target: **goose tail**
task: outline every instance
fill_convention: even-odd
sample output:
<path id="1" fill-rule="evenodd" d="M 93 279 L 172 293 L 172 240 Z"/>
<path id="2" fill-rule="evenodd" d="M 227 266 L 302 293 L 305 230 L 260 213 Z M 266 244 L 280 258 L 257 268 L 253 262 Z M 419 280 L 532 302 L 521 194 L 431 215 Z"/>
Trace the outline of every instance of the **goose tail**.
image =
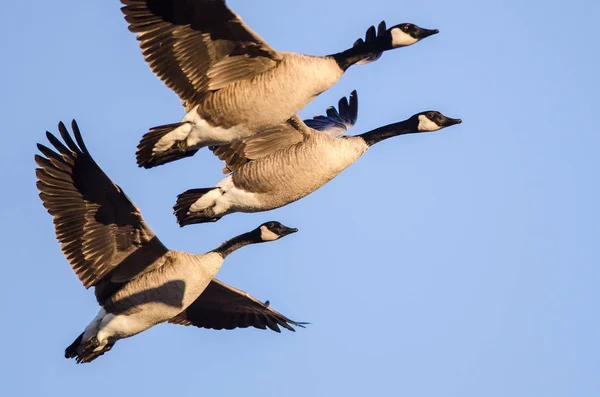
<path id="1" fill-rule="evenodd" d="M 111 350 L 114 343 L 109 343 L 103 346 L 100 346 L 96 337 L 94 337 L 82 344 L 83 334 L 82 332 L 75 340 L 74 342 L 65 349 L 65 358 L 70 359 L 76 359 L 77 363 L 87 363 L 94 360 L 108 351 Z"/>
<path id="2" fill-rule="evenodd" d="M 81 342 L 83 337 L 83 333 L 81 333 L 75 340 L 74 342 L 65 349 L 65 358 L 69 359 L 71 358 L 75 358 L 77 355 L 77 349 Z"/>
<path id="3" fill-rule="evenodd" d="M 193 156 L 197 152 L 199 148 L 189 148 L 185 139 L 177 139 L 187 135 L 188 131 L 191 127 L 190 123 L 184 122 L 158 126 L 153 128 L 143 136 L 137 148 L 136 157 L 138 166 L 148 169 L 164 164 L 184 158 Z"/>
<path id="4" fill-rule="evenodd" d="M 209 188 L 191 189 L 186 191 L 178 196 L 176 203 L 173 208 L 177 221 L 181 227 L 188 225 L 209 222 L 217 222 L 222 216 L 216 216 L 213 208 L 217 200 L 222 194 L 221 188 L 215 187 Z"/>

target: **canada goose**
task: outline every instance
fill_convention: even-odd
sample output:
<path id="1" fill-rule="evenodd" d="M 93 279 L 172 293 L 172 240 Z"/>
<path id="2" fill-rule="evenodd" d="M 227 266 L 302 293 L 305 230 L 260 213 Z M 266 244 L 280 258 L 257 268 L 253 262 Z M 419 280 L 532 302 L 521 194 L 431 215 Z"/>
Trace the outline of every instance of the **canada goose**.
<path id="1" fill-rule="evenodd" d="M 278 127 L 231 144 L 212 148 L 214 152 L 227 165 L 223 172 L 233 172 L 212 188 L 189 190 L 179 195 L 173 210 L 181 227 L 191 224 L 215 221 L 228 214 L 236 212 L 259 212 L 281 207 L 308 195 L 335 177 L 353 163 L 373 145 L 383 140 L 397 135 L 433 131 L 461 123 L 460 119 L 449 118 L 436 111 L 427 111 L 418 113 L 404 121 L 384 126 L 356 136 L 338 137 L 356 122 L 358 103 L 356 91 L 351 94 L 349 105 L 345 97 L 339 102 L 340 113 L 330 108 L 327 117 L 319 116 L 312 120 L 301 121 L 293 118 Z"/>
<path id="2" fill-rule="evenodd" d="M 333 86 L 351 65 L 368 63 L 377 59 L 383 51 L 411 45 L 439 31 L 424 29 L 410 23 L 399 24 L 387 29 L 384 22 L 380 23 L 377 34 L 373 26 L 368 29 L 365 40 L 359 39 L 350 49 L 327 56 L 313 56 L 276 51 L 246 25 L 238 15 L 228 8 L 224 0 L 120 0 L 124 5 L 122 9 L 130 31 L 136 33 L 145 59 L 155 74 L 179 96 L 187 113 L 181 122 L 155 127 L 145 134 L 138 146 L 137 162 L 140 167 L 149 168 L 193 155 L 202 147 L 228 143 L 285 122 L 322 92 Z"/>
<path id="3" fill-rule="evenodd" d="M 65 358 L 76 358 L 77 362 L 89 362 L 111 349 L 117 340 L 132 336 L 162 322 L 218 329 L 254 326 L 279 332 L 279 326 L 292 330 L 292 325 L 301 326 L 240 290 L 235 289 L 213 278 L 220 268 L 225 257 L 245 245 L 276 240 L 297 231 L 276 222 L 268 222 L 249 232 L 230 239 L 217 248 L 204 254 L 196 255 L 167 249 L 147 226 L 139 211 L 119 186 L 115 185 L 96 163 L 87 150 L 75 121 L 73 121 L 74 142 L 63 124 L 59 123 L 59 130 L 66 146 L 48 131 L 47 138 L 56 151 L 38 143 L 38 148 L 44 156 L 36 155 L 35 160 L 40 168 L 36 169 L 37 184 L 43 204 L 54 219 L 55 231 L 62 250 L 84 287 L 95 287 L 95 294 L 101 309 L 85 330 L 65 351 Z"/>

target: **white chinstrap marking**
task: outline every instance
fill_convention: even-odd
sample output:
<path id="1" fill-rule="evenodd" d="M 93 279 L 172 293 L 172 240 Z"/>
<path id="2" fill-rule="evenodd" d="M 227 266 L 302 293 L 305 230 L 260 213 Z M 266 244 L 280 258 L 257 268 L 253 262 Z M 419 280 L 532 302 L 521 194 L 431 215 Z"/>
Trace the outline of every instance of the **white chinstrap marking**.
<path id="1" fill-rule="evenodd" d="M 424 115 L 419 115 L 418 118 L 419 121 L 418 126 L 418 131 L 430 132 L 431 131 L 436 131 L 443 128 L 428 118 Z"/>
<path id="2" fill-rule="evenodd" d="M 397 47 L 409 46 L 417 42 L 419 40 L 406 33 L 400 28 L 396 27 L 391 30 L 392 42 L 392 47 L 396 48 Z"/>
<path id="3" fill-rule="evenodd" d="M 272 241 L 276 240 L 280 238 L 280 236 L 268 229 L 266 226 L 262 225 L 260 228 L 261 238 L 262 241 Z"/>

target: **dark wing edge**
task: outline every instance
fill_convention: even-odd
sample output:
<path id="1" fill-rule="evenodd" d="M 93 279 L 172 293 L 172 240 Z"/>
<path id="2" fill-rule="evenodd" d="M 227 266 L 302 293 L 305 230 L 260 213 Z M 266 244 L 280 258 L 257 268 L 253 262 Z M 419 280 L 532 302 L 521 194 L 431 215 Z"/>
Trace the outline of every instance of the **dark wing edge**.
<path id="1" fill-rule="evenodd" d="M 295 321 L 270 308 L 268 301 L 264 303 L 241 290 L 232 287 L 214 278 L 202 294 L 184 311 L 169 321 L 169 323 L 217 330 L 253 327 L 264 330 L 268 328 L 276 332 L 281 332 L 280 326 L 295 333 L 294 327 L 303 327 L 309 323 Z"/>
<path id="2" fill-rule="evenodd" d="M 328 107 L 326 111 L 326 116 L 322 115 L 317 115 L 310 119 L 304 120 L 304 122 L 308 127 L 335 137 L 345 134 L 346 132 L 356 124 L 358 115 L 358 99 L 357 92 L 355 89 L 350 95 L 349 100 L 345 97 L 341 98 L 338 103 L 338 110 L 333 106 Z"/>
<path id="3" fill-rule="evenodd" d="M 343 135 L 356 124 L 358 115 L 358 96 L 357 91 L 353 90 L 348 98 L 344 97 L 339 100 L 337 110 L 333 105 L 327 108 L 326 115 L 316 115 L 311 119 L 301 120 L 296 116 L 281 124 L 244 139 L 237 140 L 231 143 L 217 146 L 208 147 L 220 160 L 225 162 L 225 167 L 221 170 L 225 174 L 234 172 L 247 163 L 300 142 L 304 139 L 304 135 L 311 129 L 336 137 Z"/>
<path id="4" fill-rule="evenodd" d="M 187 111 L 191 110 L 208 92 L 220 89 L 237 81 L 246 79 L 272 68 L 282 59 L 281 54 L 274 50 L 259 36 L 246 26 L 239 16 L 229 9 L 223 0 L 201 1 L 177 0 L 168 1 L 158 0 L 121 0 L 122 10 L 131 32 L 136 33 L 144 58 L 158 78 L 178 95 Z"/>
<path id="5" fill-rule="evenodd" d="M 58 128 L 64 144 L 50 132 L 46 133 L 47 138 L 56 151 L 41 144 L 36 145 L 42 155 L 35 154 L 37 185 L 40 198 L 48 212 L 53 218 L 56 237 L 61 244 L 61 249 L 84 286 L 88 288 L 97 284 L 135 252 L 148 261 L 164 253 L 166 249 L 145 223 L 138 210 L 121 189 L 111 181 L 92 158 L 82 139 L 77 123 L 73 119 L 72 126 L 75 142 L 61 121 Z M 137 263 L 135 267 L 143 267 L 143 263 Z"/>
<path id="6" fill-rule="evenodd" d="M 361 37 L 357 40 L 356 40 L 353 46 L 355 47 L 362 44 L 366 43 L 370 43 L 384 36 L 387 30 L 385 21 L 381 21 L 379 24 L 376 32 L 375 28 L 376 27 L 372 26 L 367 30 L 364 41 Z M 363 65 L 371 63 L 376 61 L 381 58 L 383 52 L 375 52 L 377 53 L 372 53 L 356 63 L 356 65 Z"/>
<path id="7" fill-rule="evenodd" d="M 247 138 L 235 141 L 231 143 L 218 146 L 212 146 L 208 148 L 221 160 L 226 164 L 222 171 L 225 174 L 235 171 L 248 162 L 264 157 L 270 154 L 287 148 L 304 140 L 304 134 L 308 129 L 302 120 L 294 116 L 287 121 L 276 126 L 260 132 Z"/>

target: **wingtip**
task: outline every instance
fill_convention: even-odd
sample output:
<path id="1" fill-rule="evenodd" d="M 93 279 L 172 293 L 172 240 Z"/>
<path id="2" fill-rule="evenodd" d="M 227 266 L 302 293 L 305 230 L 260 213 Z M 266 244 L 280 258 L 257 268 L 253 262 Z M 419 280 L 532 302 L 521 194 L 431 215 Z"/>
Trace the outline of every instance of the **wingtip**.
<path id="1" fill-rule="evenodd" d="M 42 164 L 44 157 L 36 153 L 35 155 L 34 153 L 34 162 L 40 167 L 42 167 Z M 40 168 L 36 168 L 36 176 L 39 169 L 40 170 L 42 169 Z M 38 149 L 40 149 L 40 144 L 38 144 Z"/>
<path id="2" fill-rule="evenodd" d="M 79 147 L 83 153 L 88 154 L 89 154 L 89 152 L 85 144 L 79 127 L 75 119 L 72 119 L 71 124 L 73 133 L 76 141 Z"/>
<path id="3" fill-rule="evenodd" d="M 58 139 L 55 136 L 55 135 L 48 131 L 46 131 L 46 138 L 50 141 L 54 140 L 52 139 Z M 40 144 L 38 142 L 38 149 Z"/>
<path id="4" fill-rule="evenodd" d="M 67 130 L 65 124 L 61 121 L 59 121 L 58 126 L 58 130 L 62 133 L 67 133 Z"/>

